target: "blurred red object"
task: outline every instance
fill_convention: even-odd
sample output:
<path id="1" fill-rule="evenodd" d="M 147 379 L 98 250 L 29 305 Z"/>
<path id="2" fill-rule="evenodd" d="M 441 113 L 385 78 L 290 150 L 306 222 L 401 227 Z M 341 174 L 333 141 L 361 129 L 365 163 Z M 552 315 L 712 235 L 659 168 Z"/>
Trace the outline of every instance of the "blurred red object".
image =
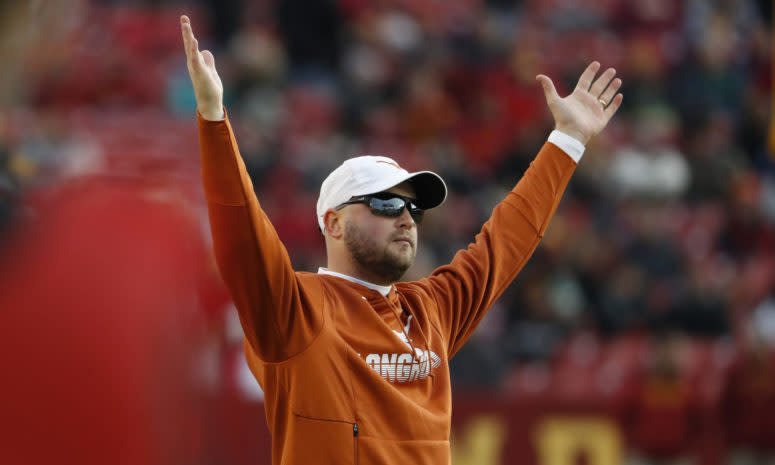
<path id="1" fill-rule="evenodd" d="M 79 181 L 46 195 L 38 217 L 30 224 L 22 225 L 6 250 L 0 276 L 0 364 L 3 380 L 0 384 L 0 455 L 4 464 L 190 464 L 203 463 L 204 391 L 199 370 L 202 355 L 205 317 L 201 312 L 196 289 L 205 261 L 199 222 L 181 203 L 173 187 L 137 180 L 106 178 Z"/>

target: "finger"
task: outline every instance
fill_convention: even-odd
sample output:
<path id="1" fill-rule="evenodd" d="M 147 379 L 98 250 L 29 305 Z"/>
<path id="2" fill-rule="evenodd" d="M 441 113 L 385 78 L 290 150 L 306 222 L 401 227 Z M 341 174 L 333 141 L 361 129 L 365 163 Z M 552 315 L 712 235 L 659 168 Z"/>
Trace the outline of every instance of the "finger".
<path id="1" fill-rule="evenodd" d="M 190 65 L 194 65 L 199 64 L 199 59 L 198 42 L 193 33 L 190 22 L 187 16 L 181 16 L 181 31 L 184 43 L 184 49 Z"/>
<path id="2" fill-rule="evenodd" d="M 184 15 L 180 17 L 181 31 L 182 36 L 186 53 L 188 53 L 191 44 L 194 38 L 189 18 Z"/>
<path id="3" fill-rule="evenodd" d="M 590 88 L 593 79 L 600 67 L 600 62 L 594 61 L 590 63 L 580 77 L 578 82 L 576 88 L 581 89 L 586 91 Z"/>
<path id="4" fill-rule="evenodd" d="M 551 105 L 554 102 L 560 98 L 551 79 L 544 75 L 539 75 L 535 78 L 541 85 L 543 89 L 547 103 Z"/>
<path id="5" fill-rule="evenodd" d="M 616 74 L 616 70 L 613 68 L 608 68 L 605 72 L 601 74 L 598 78 L 592 85 L 589 91 L 592 95 L 592 96 L 597 98 L 602 95 L 602 94 Z"/>
<path id="6" fill-rule="evenodd" d="M 612 102 L 612 99 L 621 86 L 622 82 L 621 79 L 618 78 L 613 80 L 610 84 L 605 90 L 599 97 L 599 99 L 607 103 Z"/>
<path id="7" fill-rule="evenodd" d="M 605 116 L 606 120 L 610 120 L 619 108 L 623 100 L 623 95 L 619 92 L 613 99 L 606 109 L 604 111 Z"/>

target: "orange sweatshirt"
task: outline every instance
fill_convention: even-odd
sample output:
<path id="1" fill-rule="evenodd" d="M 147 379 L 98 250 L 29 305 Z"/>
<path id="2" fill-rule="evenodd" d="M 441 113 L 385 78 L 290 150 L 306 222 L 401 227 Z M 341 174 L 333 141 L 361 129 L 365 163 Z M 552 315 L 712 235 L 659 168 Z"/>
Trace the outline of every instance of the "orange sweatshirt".
<path id="1" fill-rule="evenodd" d="M 448 361 L 460 349 L 485 314 L 533 253 L 577 164 L 557 146 L 547 142 L 518 184 L 496 208 L 471 246 L 457 253 L 451 263 L 435 270 L 430 277 L 419 281 L 396 283 L 387 296 L 356 283 L 336 276 L 293 271 L 287 252 L 255 196 L 228 121 L 213 122 L 199 119 L 203 179 L 217 261 L 239 313 L 245 336 L 245 351 L 249 365 L 264 391 L 267 422 L 272 436 L 273 465 L 344 464 L 450 464 L 451 390 Z"/>

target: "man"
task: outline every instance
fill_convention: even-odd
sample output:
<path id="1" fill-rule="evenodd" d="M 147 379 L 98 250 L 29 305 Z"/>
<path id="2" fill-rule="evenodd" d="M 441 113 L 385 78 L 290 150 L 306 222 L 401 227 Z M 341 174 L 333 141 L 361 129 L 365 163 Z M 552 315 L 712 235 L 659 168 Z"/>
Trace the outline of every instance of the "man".
<path id="1" fill-rule="evenodd" d="M 238 309 L 245 334 L 245 350 L 249 365 L 263 389 L 274 464 L 386 464 L 391 463 L 442 464 L 450 462 L 451 391 L 448 362 L 473 331 L 490 306 L 520 270 L 537 245 L 589 138 L 602 130 L 621 104 L 620 82 L 610 68 L 594 79 L 600 67 L 596 61 L 587 67 L 572 95 L 560 99 L 549 77 L 538 76 L 557 127 L 521 181 L 495 209 L 473 244 L 427 278 L 416 282 L 397 282 L 415 258 L 418 226 L 423 210 L 439 205 L 446 197 L 446 186 L 434 172 L 409 173 L 386 157 L 360 157 L 346 161 L 323 182 L 317 206 L 318 221 L 325 239 L 328 262 L 317 274 L 294 272 L 287 253 L 256 198 L 222 105 L 222 86 L 210 51 L 200 51 L 187 16 L 180 19 L 188 66 L 197 100 L 203 179 L 217 259 L 223 277 Z"/>

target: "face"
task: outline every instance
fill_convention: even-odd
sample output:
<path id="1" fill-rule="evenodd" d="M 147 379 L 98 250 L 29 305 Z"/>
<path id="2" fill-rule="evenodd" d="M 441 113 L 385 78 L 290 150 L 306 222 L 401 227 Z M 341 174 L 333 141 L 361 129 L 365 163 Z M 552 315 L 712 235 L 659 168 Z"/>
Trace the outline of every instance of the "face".
<path id="1" fill-rule="evenodd" d="M 413 263 L 416 254 L 417 238 L 417 227 L 406 208 L 398 218 L 383 217 L 372 214 L 368 206 L 363 204 L 355 204 L 346 206 L 350 210 L 345 221 L 344 243 L 353 260 L 363 276 L 369 276 L 373 283 L 390 283 L 398 281 Z M 386 191 L 412 198 L 416 196 L 410 184 L 404 183 Z"/>

